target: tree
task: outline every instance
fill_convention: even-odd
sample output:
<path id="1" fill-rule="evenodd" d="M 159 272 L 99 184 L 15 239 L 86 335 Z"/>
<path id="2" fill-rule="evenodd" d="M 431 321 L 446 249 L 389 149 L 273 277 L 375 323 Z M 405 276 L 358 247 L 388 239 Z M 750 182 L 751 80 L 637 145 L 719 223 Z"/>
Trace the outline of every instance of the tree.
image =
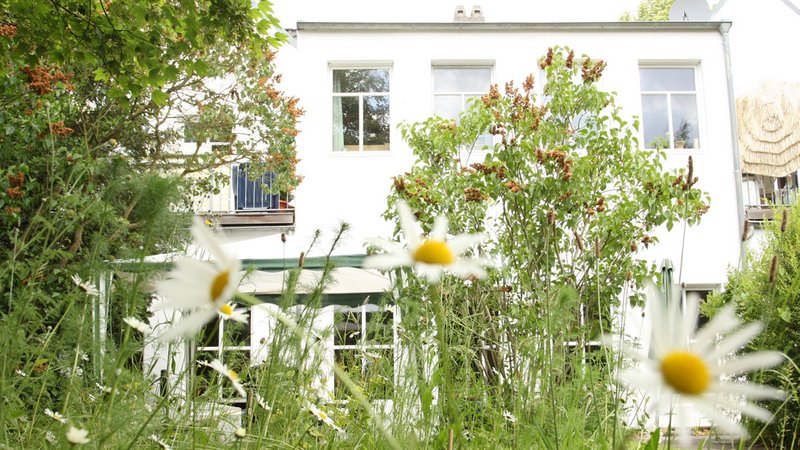
<path id="1" fill-rule="evenodd" d="M 109 262 L 176 250 L 186 237 L 186 211 L 190 195 L 219 189 L 222 179 L 213 169 L 248 159 L 255 172 L 267 170 L 276 173 L 274 189 L 290 192 L 299 182 L 294 141 L 296 119 L 302 113 L 295 99 L 287 97 L 277 88 L 280 78 L 272 63 L 276 49 L 287 37 L 278 31 L 268 0 L 254 8 L 250 0 L 165 0 L 146 2 L 131 0 L 80 1 L 76 0 L 0 0 L 0 183 L 0 293 L 0 349 L 4 355 L 0 373 L 38 373 L 25 390 L 3 389 L 7 402 L 0 413 L 7 443 L 12 447 L 33 445 L 14 441 L 16 419 L 34 408 L 27 399 L 42 395 L 61 404 L 64 392 L 92 379 L 58 376 L 58 366 L 73 375 L 73 366 L 62 355 L 94 352 L 93 367 L 100 373 L 105 364 L 99 344 L 90 339 L 102 332 L 92 329 L 92 296 L 69 279 L 77 273 L 87 280 L 109 269 Z M 147 299 L 136 287 L 117 281 L 114 301 L 115 315 L 143 315 Z M 194 152 L 182 154 L 179 144 L 185 123 L 197 145 Z M 200 143 L 214 138 L 228 142 L 209 153 L 200 152 Z"/>
<path id="2" fill-rule="evenodd" d="M 636 16 L 632 16 L 629 12 L 624 13 L 620 18 L 621 21 L 665 21 L 669 20 L 669 12 L 675 0 L 643 0 L 639 5 Z"/>
<path id="3" fill-rule="evenodd" d="M 545 75 L 542 98 L 536 98 L 533 74 L 518 88 L 508 81 L 503 92 L 495 85 L 459 117 L 458 123 L 437 116 L 418 123 L 402 125 L 401 130 L 417 158 L 410 171 L 395 178 L 387 217 L 393 217 L 395 199 L 406 200 L 427 232 L 438 214 L 448 217 L 452 233 L 487 232 L 494 238 L 479 250 L 495 256 L 501 264 L 486 283 L 477 281 L 466 286 L 458 280 L 445 281 L 438 294 L 427 295 L 424 289 L 400 299 L 411 324 L 415 313 L 426 316 L 425 306 L 417 306 L 415 299 L 441 295 L 448 313 L 435 315 L 451 339 L 449 347 L 459 349 L 455 379 L 448 381 L 463 392 L 479 378 L 491 387 L 481 389 L 496 395 L 498 404 L 515 405 L 530 414 L 541 404 L 561 405 L 543 416 L 552 426 L 550 437 L 559 443 L 558 425 L 583 414 L 567 411 L 565 400 L 574 390 L 559 391 L 575 374 L 581 373 L 584 344 L 598 339 L 601 331 L 610 331 L 611 310 L 623 301 L 642 304 L 638 288 L 655 275 L 655 267 L 640 258 L 637 249 L 656 243 L 655 230 L 662 225 L 669 229 L 680 220 L 694 225 L 708 209 L 708 196 L 697 189 L 690 159 L 688 169 L 672 174 L 663 171 L 664 150 L 640 150 L 636 136 L 639 121 L 627 122 L 613 96 L 596 88 L 606 64 L 584 56 L 580 64 L 570 49 L 552 48 L 539 63 Z M 453 394 L 451 400 L 459 404 L 444 411 L 443 423 L 458 423 L 457 411 L 473 411 L 469 399 Z M 493 134 L 494 144 L 479 163 L 469 158 L 480 135 Z M 592 416 L 578 426 L 601 427 L 605 419 Z M 592 391 L 600 403 L 604 390 Z"/>

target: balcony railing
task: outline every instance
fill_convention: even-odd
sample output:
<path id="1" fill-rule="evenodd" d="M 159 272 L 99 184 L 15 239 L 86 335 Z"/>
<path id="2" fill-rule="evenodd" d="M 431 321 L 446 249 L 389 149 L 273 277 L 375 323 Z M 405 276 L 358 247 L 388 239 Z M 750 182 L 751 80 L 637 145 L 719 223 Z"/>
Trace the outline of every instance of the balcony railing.
<path id="1" fill-rule="evenodd" d="M 746 215 L 748 220 L 757 222 L 772 219 L 774 215 L 773 208 L 794 205 L 797 201 L 798 197 L 797 174 L 781 178 L 765 176 L 744 174 L 743 179 L 743 199 Z"/>
<path id="2" fill-rule="evenodd" d="M 278 226 L 289 227 L 294 226 L 294 207 L 288 204 L 284 193 L 284 199 L 279 193 L 270 193 L 270 189 L 274 180 L 274 174 L 268 172 L 255 179 L 249 179 L 247 172 L 247 165 L 233 165 L 230 169 L 230 183 L 221 189 L 219 193 L 195 198 L 193 202 L 193 210 L 199 215 L 211 218 L 223 227 L 247 227 Z"/>

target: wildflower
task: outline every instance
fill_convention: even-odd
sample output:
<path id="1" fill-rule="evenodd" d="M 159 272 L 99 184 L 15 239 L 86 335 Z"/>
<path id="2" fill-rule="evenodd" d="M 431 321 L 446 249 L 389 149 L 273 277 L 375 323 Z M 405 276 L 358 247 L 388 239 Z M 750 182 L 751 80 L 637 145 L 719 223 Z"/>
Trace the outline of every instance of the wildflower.
<path id="1" fill-rule="evenodd" d="M 247 433 L 246 429 L 242 427 L 238 427 L 234 432 L 234 436 L 238 439 L 243 439 L 245 436 L 246 438 Z"/>
<path id="2" fill-rule="evenodd" d="M 257 403 L 264 409 L 268 411 L 272 410 L 271 409 L 270 405 L 266 403 L 265 399 L 260 395 L 260 394 L 256 393 L 254 395 Z"/>
<path id="3" fill-rule="evenodd" d="M 146 335 L 151 334 L 152 330 L 149 325 L 138 319 L 134 317 L 125 317 L 123 320 L 124 323 L 136 330 Z"/>
<path id="4" fill-rule="evenodd" d="M 763 330 L 761 322 L 750 323 L 736 330 L 741 323 L 736 317 L 732 305 L 728 305 L 718 312 L 712 320 L 699 331 L 696 327 L 698 305 L 697 300 L 689 300 L 681 312 L 676 302 L 672 302 L 667 306 L 657 300 L 648 303 L 650 317 L 655 317 L 650 356 L 646 357 L 624 345 L 620 349 L 638 361 L 641 367 L 628 369 L 620 373 L 620 379 L 632 387 L 640 388 L 652 394 L 656 401 L 651 407 L 664 411 L 674 406 L 678 408 L 674 416 L 683 440 L 688 438 L 685 421 L 687 404 L 693 405 L 724 432 L 745 438 L 748 434 L 742 426 L 719 410 L 724 409 L 736 414 L 740 413 L 765 422 L 771 421 L 772 413 L 748 400 L 783 399 L 784 393 L 772 387 L 741 381 L 740 375 L 752 371 L 774 366 L 784 360 L 780 352 L 762 351 L 731 358 L 725 358 L 744 346 Z M 714 346 L 716 335 L 728 335 Z M 729 380 L 721 380 L 723 374 L 733 378 Z M 730 395 L 737 397 L 744 402 L 729 399 Z"/>
<path id="5" fill-rule="evenodd" d="M 194 335 L 208 322 L 216 317 L 229 299 L 233 297 L 241 276 L 240 271 L 241 265 L 239 260 L 228 257 L 217 240 L 200 219 L 196 218 L 192 230 L 197 241 L 209 251 L 214 260 L 213 262 L 202 261 L 186 258 L 179 260 L 169 279 L 157 283 L 156 287 L 159 294 L 167 299 L 154 309 L 176 308 L 189 310 L 182 320 L 158 337 L 160 341 L 169 341 L 184 336 Z"/>
<path id="6" fill-rule="evenodd" d="M 54 445 L 56 440 L 55 434 L 52 431 L 48 430 L 45 435 L 45 440 L 52 445 Z"/>
<path id="7" fill-rule="evenodd" d="M 28 375 L 25 372 L 19 369 L 16 369 L 15 372 L 18 376 L 22 377 L 26 377 Z"/>
<path id="8" fill-rule="evenodd" d="M 48 408 L 47 407 L 44 411 L 45 415 L 63 424 L 67 424 L 67 419 L 61 414 L 56 411 L 53 411 Z"/>
<path id="9" fill-rule="evenodd" d="M 503 411 L 503 417 L 509 422 L 513 424 L 517 423 L 517 419 L 511 412 L 507 411 Z"/>
<path id="10" fill-rule="evenodd" d="M 242 397 L 246 397 L 246 393 L 240 381 L 239 376 L 237 372 L 229 368 L 223 363 L 219 359 L 215 359 L 209 363 L 204 361 L 199 362 L 199 364 L 205 365 L 213 369 L 230 380 L 236 390 Z"/>
<path id="11" fill-rule="evenodd" d="M 75 426 L 70 426 L 66 434 L 66 438 L 70 443 L 75 445 L 82 444 L 86 444 L 91 441 L 88 437 L 88 431 L 74 427 Z"/>
<path id="12" fill-rule="evenodd" d="M 461 234 L 448 241 L 444 240 L 448 230 L 448 220 L 443 216 L 438 217 L 429 236 L 420 238 L 415 232 L 413 215 L 407 204 L 398 200 L 397 209 L 401 227 L 408 243 L 408 248 L 397 248 L 397 243 L 379 239 L 371 240 L 372 244 L 388 252 L 383 254 L 370 256 L 365 259 L 363 264 L 364 268 L 372 268 L 382 270 L 387 270 L 398 267 L 413 266 L 416 272 L 425 277 L 432 283 L 437 283 L 444 269 L 462 278 L 466 278 L 472 275 L 481 278 L 485 277 L 486 273 L 482 266 L 488 265 L 483 261 L 474 259 L 460 258 L 473 245 L 480 243 L 483 239 L 482 234 Z"/>
<path id="13" fill-rule="evenodd" d="M 96 383 L 96 386 L 104 393 L 110 393 L 114 390 L 112 388 L 99 384 L 101 383 Z"/>
<path id="14" fill-rule="evenodd" d="M 154 434 L 149 436 L 149 439 L 153 441 L 162 449 L 167 450 L 171 450 L 171 446 L 166 443 L 160 439 L 157 435 Z"/>
<path id="15" fill-rule="evenodd" d="M 324 412 L 319 409 L 314 405 L 309 403 L 307 406 L 309 410 L 319 421 L 324 423 L 328 425 L 338 432 L 342 433 L 345 431 L 336 425 L 332 419 Z"/>
<path id="16" fill-rule="evenodd" d="M 242 323 L 248 323 L 248 314 L 245 309 L 234 309 L 232 303 L 227 303 L 218 308 L 218 314 L 221 318 L 226 319 L 233 320 Z"/>
<path id="17" fill-rule="evenodd" d="M 95 296 L 99 297 L 100 293 L 95 286 L 88 283 L 88 282 L 83 281 L 77 274 L 73 274 L 71 278 L 75 285 L 79 287 L 90 296 Z"/>

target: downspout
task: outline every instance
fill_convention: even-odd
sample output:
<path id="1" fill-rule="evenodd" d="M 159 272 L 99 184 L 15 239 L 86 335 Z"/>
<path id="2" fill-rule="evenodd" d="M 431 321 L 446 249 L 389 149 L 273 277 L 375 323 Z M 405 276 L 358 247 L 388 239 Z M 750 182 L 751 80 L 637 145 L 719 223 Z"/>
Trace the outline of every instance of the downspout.
<path id="1" fill-rule="evenodd" d="M 729 35 L 729 31 L 731 26 L 731 22 L 724 22 L 720 24 L 720 30 L 722 38 L 729 106 L 729 113 L 731 125 L 731 140 L 733 159 L 733 174 L 734 178 L 737 207 L 738 227 L 738 236 L 742 236 L 745 218 L 742 188 L 742 173 L 740 160 L 739 141 L 735 98 L 733 85 Z"/>

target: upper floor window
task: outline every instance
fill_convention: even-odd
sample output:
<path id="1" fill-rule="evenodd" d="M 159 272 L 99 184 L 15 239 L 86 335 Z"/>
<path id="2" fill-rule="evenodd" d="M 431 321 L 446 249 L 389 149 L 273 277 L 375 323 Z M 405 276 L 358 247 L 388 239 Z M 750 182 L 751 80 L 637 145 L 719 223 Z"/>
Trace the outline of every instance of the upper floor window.
<path id="1" fill-rule="evenodd" d="M 654 148 L 660 145 L 670 149 L 699 148 L 699 129 L 695 69 L 691 67 L 640 67 L 640 84 L 642 99 L 642 120 L 644 132 L 644 143 L 646 148 Z"/>
<path id="2" fill-rule="evenodd" d="M 434 104 L 434 114 L 446 119 L 458 121 L 458 117 L 467 107 L 469 100 L 483 96 L 487 93 L 492 81 L 492 68 L 488 66 L 464 67 L 438 66 L 433 68 Z M 476 147 L 481 148 L 492 145 L 492 139 L 490 135 L 482 135 L 477 140 Z"/>
<path id="3" fill-rule="evenodd" d="M 389 70 L 385 68 L 375 68 L 371 69 L 333 69 L 333 151 L 372 151 L 389 150 L 390 135 Z"/>

